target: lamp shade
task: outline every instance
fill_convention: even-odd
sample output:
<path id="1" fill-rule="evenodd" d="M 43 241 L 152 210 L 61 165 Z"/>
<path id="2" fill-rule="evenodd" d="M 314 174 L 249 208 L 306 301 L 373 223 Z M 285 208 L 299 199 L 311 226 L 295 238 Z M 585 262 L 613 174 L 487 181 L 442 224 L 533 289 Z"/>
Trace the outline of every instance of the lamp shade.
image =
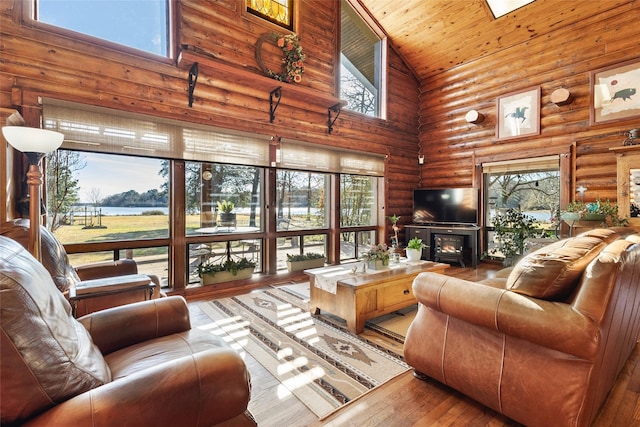
<path id="1" fill-rule="evenodd" d="M 19 151 L 26 153 L 30 152 L 35 153 L 48 153 L 54 151 L 59 148 L 63 141 L 64 137 L 62 133 L 43 129 L 20 126 L 6 126 L 2 128 L 3 135 L 10 145 Z"/>

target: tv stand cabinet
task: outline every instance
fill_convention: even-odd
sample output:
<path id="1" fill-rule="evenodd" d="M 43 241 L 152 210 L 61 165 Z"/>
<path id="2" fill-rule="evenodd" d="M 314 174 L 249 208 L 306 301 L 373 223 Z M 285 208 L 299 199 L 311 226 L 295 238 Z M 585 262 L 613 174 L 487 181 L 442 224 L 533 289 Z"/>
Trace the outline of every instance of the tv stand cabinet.
<path id="1" fill-rule="evenodd" d="M 435 235 L 449 235 L 464 236 L 464 248 L 470 249 L 471 255 L 471 263 L 474 269 L 477 268 L 479 258 L 478 253 L 478 247 L 480 227 L 474 226 L 451 226 L 429 225 L 407 225 L 405 236 L 407 241 L 415 237 L 420 238 L 427 247 L 423 249 L 422 258 L 430 261 L 434 260 L 435 243 L 434 238 Z"/>

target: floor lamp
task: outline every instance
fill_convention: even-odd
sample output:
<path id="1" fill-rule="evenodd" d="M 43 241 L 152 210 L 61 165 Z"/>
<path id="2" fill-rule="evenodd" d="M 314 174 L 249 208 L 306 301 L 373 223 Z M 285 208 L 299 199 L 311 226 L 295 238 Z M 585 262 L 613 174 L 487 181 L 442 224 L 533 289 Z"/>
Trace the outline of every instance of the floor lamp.
<path id="1" fill-rule="evenodd" d="M 40 203 L 41 195 L 42 173 L 40 167 L 40 161 L 46 154 L 54 151 L 60 147 L 64 138 L 63 134 L 49 130 L 19 126 L 6 126 L 2 128 L 2 132 L 5 138 L 10 145 L 17 150 L 27 155 L 29 162 L 29 168 L 27 174 L 27 182 L 29 189 L 29 217 L 30 221 L 29 242 L 28 251 L 37 259 L 41 261 L 40 233 L 41 211 Z"/>

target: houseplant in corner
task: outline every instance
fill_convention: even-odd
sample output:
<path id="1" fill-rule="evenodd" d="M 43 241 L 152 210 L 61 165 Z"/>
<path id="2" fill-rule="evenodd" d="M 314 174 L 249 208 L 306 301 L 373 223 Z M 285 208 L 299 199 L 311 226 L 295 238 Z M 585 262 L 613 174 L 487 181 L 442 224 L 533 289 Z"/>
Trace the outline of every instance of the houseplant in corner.
<path id="1" fill-rule="evenodd" d="M 223 200 L 221 201 L 217 201 L 217 207 L 219 214 L 219 218 L 218 225 L 224 227 L 236 227 L 236 214 L 232 212 L 236 205 L 232 202 L 227 200 Z"/>
<path id="2" fill-rule="evenodd" d="M 310 252 L 310 253 L 291 255 L 293 254 L 287 254 L 287 268 L 289 272 L 322 267 L 324 267 L 325 257 L 323 254 L 315 253 Z"/>
<path id="3" fill-rule="evenodd" d="M 197 270 L 198 275 L 201 279 L 202 285 L 209 285 L 234 280 L 239 280 L 246 279 L 251 277 L 255 268 L 256 263 L 245 258 L 242 258 L 237 261 L 232 259 L 228 259 L 221 263 L 213 263 L 205 262 L 198 265 Z"/>
<path id="4" fill-rule="evenodd" d="M 505 267 L 513 265 L 517 259 L 525 253 L 526 239 L 535 237 L 542 231 L 536 227 L 536 221 L 534 217 L 523 213 L 518 209 L 510 208 L 505 211 L 500 212 L 493 218 L 494 240 L 498 246 L 489 252 L 496 254 L 501 253 L 504 257 L 503 264 Z"/>
<path id="5" fill-rule="evenodd" d="M 420 238 L 414 237 L 408 241 L 406 251 L 406 256 L 409 262 L 415 261 L 419 261 L 422 256 L 422 250 L 427 247 Z"/>
<path id="6" fill-rule="evenodd" d="M 366 264 L 367 268 L 373 270 L 379 270 L 384 268 L 388 266 L 390 258 L 389 249 L 385 243 L 380 243 L 382 244 L 372 245 L 369 251 L 364 254 L 362 258 Z"/>

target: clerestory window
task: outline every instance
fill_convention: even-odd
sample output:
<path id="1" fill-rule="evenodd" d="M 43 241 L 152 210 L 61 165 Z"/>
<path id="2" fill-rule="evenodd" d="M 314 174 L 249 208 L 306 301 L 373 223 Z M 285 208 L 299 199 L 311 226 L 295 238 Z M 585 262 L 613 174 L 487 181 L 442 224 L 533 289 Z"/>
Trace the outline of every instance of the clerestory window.
<path id="1" fill-rule="evenodd" d="M 293 0 L 246 0 L 246 7 L 248 12 L 278 25 L 289 30 L 293 30 Z"/>
<path id="2" fill-rule="evenodd" d="M 341 15 L 340 99 L 347 102 L 346 109 L 369 116 L 384 118 L 384 110 L 383 99 L 384 87 L 385 39 L 380 36 L 381 32 L 376 32 L 351 5 L 349 1 L 342 0 Z"/>
<path id="3" fill-rule="evenodd" d="M 170 12 L 168 0 L 91 1 L 63 0 L 34 0 L 33 19 L 41 22 L 101 39 L 161 56 L 170 57 Z"/>

